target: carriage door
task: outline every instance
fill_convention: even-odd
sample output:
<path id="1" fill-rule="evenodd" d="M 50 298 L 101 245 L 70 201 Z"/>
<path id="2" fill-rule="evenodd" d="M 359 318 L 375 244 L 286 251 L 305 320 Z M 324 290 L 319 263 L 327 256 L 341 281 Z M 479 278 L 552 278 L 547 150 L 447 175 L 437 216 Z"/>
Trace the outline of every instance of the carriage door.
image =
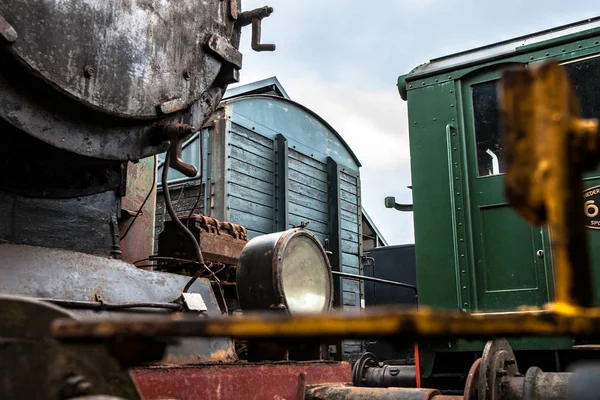
<path id="1" fill-rule="evenodd" d="M 549 301 L 551 279 L 547 265 L 551 265 L 549 253 L 546 249 L 547 235 L 543 229 L 528 224 L 510 208 L 504 196 L 504 175 L 506 166 L 499 127 L 497 92 L 498 72 L 492 72 L 470 78 L 461 84 L 461 94 L 463 101 L 465 144 L 463 162 L 466 167 L 468 187 L 465 206 L 469 208 L 470 213 L 472 246 L 471 279 L 474 283 L 471 292 L 472 310 L 512 310 L 521 305 L 539 306 Z"/>

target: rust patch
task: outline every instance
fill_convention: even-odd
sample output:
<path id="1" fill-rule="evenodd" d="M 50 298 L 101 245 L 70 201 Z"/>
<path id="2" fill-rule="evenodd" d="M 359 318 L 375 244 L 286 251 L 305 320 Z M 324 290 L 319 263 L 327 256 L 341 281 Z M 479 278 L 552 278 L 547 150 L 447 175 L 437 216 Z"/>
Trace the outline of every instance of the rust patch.
<path id="1" fill-rule="evenodd" d="M 138 387 L 143 399 L 148 400 L 175 398 L 179 400 L 205 399 L 234 400 L 239 400 L 241 393 L 246 400 L 284 399 L 292 400 L 297 398 L 298 393 L 299 375 L 304 373 L 306 386 L 325 383 L 343 383 L 351 381 L 351 368 L 348 362 L 305 362 L 303 363 L 274 363 L 217 365 L 207 366 L 164 368 L 138 368 L 131 370 L 131 374 Z"/>

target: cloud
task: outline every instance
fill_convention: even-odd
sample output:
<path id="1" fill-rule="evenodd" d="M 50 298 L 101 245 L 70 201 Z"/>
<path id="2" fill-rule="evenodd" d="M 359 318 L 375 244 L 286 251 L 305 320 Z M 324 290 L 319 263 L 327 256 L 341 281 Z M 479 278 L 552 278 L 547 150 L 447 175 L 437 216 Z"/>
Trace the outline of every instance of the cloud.
<path id="1" fill-rule="evenodd" d="M 408 139 L 408 131 L 406 121 L 406 106 L 394 89 L 386 91 L 361 89 L 348 85 L 334 84 L 312 79 L 298 79 L 288 83 L 281 82 L 294 100 L 306 105 L 322 117 L 339 132 L 356 154 L 364 167 L 384 169 L 389 168 L 406 168 L 409 160 Z"/>
<path id="2" fill-rule="evenodd" d="M 321 115 L 343 136 L 362 163 L 363 204 L 390 244 L 412 241 L 412 213 L 401 213 L 383 208 L 383 196 L 394 195 L 402 202 L 410 202 L 410 163 L 406 103 L 401 100 L 395 86 L 397 77 L 430 59 L 591 17 L 600 12 L 600 3 L 590 0 L 581 0 L 575 8 L 571 3 L 559 0 L 534 1 L 508 0 L 496 3 L 477 0 L 460 0 L 450 3 L 439 0 L 400 0 L 375 3 L 355 0 L 303 1 L 267 0 L 275 9 L 274 15 L 263 21 L 262 42 L 277 44 L 277 50 L 272 53 L 254 53 L 250 48 L 250 27 L 244 28 L 241 49 L 244 55 L 244 67 L 241 73 L 244 83 L 276 75 L 292 98 Z M 244 10 L 264 6 L 265 0 L 242 0 Z"/>

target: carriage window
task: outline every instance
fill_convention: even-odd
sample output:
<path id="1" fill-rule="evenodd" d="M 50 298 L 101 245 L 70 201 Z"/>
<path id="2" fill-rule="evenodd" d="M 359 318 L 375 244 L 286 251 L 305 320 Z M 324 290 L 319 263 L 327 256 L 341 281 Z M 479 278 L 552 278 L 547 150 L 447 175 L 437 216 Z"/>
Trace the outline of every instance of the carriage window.
<path id="1" fill-rule="evenodd" d="M 497 81 L 489 81 L 472 86 L 472 94 L 475 128 L 478 168 L 479 172 L 479 176 L 486 176 L 499 174 L 505 172 L 505 167 L 504 156 L 500 133 L 499 122 L 497 92 Z"/>
<path id="2" fill-rule="evenodd" d="M 600 57 L 595 57 L 566 64 L 564 66 L 567 71 L 570 80 L 575 90 L 576 94 L 579 99 L 581 112 L 581 116 L 585 118 L 600 118 L 600 95 L 597 93 L 600 86 Z"/>
<path id="3" fill-rule="evenodd" d="M 497 93 L 497 80 L 472 85 L 472 95 L 479 176 L 489 176 L 504 173 L 505 169 L 504 155 L 500 130 Z M 600 86 L 600 55 L 595 57 L 566 63 L 564 65 L 580 103 L 581 116 L 585 118 L 600 118 L 600 96 L 597 91 Z"/>

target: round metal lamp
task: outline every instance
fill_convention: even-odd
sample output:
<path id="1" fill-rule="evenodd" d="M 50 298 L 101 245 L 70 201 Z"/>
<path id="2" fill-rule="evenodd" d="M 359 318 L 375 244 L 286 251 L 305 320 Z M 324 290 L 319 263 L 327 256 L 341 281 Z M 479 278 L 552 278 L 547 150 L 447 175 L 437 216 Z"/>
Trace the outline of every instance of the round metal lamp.
<path id="1" fill-rule="evenodd" d="M 249 241 L 240 255 L 236 280 L 239 302 L 243 311 L 273 309 L 282 310 L 290 314 L 327 311 L 331 308 L 333 300 L 333 283 L 331 270 L 327 255 L 317 238 L 308 229 L 297 228 L 260 236 Z"/>

